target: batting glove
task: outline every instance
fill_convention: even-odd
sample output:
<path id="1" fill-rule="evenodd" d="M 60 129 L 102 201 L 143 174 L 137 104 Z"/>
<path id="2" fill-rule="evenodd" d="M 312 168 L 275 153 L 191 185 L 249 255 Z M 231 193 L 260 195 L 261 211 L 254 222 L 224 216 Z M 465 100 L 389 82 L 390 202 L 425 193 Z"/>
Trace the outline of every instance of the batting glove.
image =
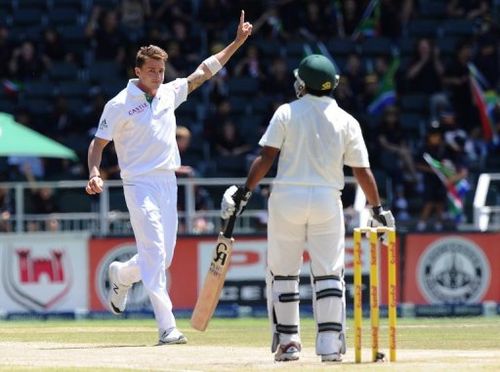
<path id="1" fill-rule="evenodd" d="M 370 226 L 373 227 L 377 227 L 381 226 L 390 227 L 390 228 L 395 227 L 395 220 L 391 211 L 387 211 L 383 210 L 382 206 L 377 206 L 372 208 L 371 207 L 370 213 L 371 212 L 372 219 L 370 221 L 374 224 Z"/>
<path id="2" fill-rule="evenodd" d="M 371 217 L 368 222 L 368 226 L 376 228 L 377 227 L 383 227 L 395 228 L 395 220 L 393 215 L 391 211 L 384 211 L 382 206 L 377 206 L 370 209 Z M 379 239 L 386 242 L 387 233 L 379 234 Z"/>
<path id="3" fill-rule="evenodd" d="M 227 219 L 233 215 L 233 214 L 240 215 L 242 214 L 245 208 L 252 193 L 248 188 L 244 187 L 238 187 L 234 185 L 228 188 L 224 193 L 221 204 L 221 219 Z"/>

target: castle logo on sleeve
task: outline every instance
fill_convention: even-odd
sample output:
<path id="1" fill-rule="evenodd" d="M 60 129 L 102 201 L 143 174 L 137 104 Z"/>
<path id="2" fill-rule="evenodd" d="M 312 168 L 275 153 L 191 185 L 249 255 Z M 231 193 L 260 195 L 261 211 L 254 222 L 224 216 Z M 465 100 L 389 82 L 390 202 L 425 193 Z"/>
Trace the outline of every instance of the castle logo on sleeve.
<path id="1" fill-rule="evenodd" d="M 487 259 L 481 248 L 471 240 L 459 237 L 446 237 L 433 242 L 424 252 L 418 263 L 416 279 L 422 293 L 429 303 L 464 304 L 472 304 L 480 301 L 488 288 L 490 277 L 490 267 Z"/>
<path id="2" fill-rule="evenodd" d="M 110 264 L 115 261 L 126 262 L 137 253 L 136 245 L 127 243 L 118 246 L 108 252 L 99 263 L 95 273 L 96 277 L 95 283 L 96 291 L 103 306 L 107 308 L 108 306 L 108 293 L 110 289 L 110 285 L 108 275 L 108 269 Z M 128 293 L 126 310 L 131 311 L 148 310 L 152 310 L 148 295 L 141 281 L 135 283 Z M 167 270 L 167 285 L 171 282 Z"/>
<path id="3" fill-rule="evenodd" d="M 100 122 L 99 127 L 99 129 L 103 130 L 108 128 L 108 125 L 106 119 L 104 119 Z"/>

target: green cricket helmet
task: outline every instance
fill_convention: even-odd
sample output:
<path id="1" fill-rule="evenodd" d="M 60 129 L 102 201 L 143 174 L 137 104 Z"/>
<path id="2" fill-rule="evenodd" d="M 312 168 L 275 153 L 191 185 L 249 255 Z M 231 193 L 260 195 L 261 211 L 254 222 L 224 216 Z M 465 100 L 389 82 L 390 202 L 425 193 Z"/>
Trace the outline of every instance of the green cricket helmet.
<path id="1" fill-rule="evenodd" d="M 331 91 L 337 87 L 339 80 L 339 76 L 332 62 L 325 56 L 318 54 L 313 54 L 304 58 L 300 63 L 298 69 L 294 69 L 294 75 L 296 79 L 294 86 L 296 94 L 298 98 L 304 95 L 304 87 L 314 91 Z"/>

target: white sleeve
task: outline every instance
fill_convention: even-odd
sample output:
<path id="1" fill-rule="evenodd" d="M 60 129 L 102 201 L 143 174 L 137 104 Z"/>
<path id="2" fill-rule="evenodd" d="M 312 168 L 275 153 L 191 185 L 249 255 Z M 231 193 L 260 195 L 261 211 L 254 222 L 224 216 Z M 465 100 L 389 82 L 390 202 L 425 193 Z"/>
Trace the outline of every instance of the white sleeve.
<path id="1" fill-rule="evenodd" d="M 366 168 L 370 167 L 369 160 L 368 152 L 363 138 L 361 129 L 358 121 L 354 118 L 350 117 L 347 127 L 346 135 L 347 135 L 346 142 L 345 140 L 346 146 L 344 156 L 344 164 L 351 167 L 361 167 Z"/>
<path id="2" fill-rule="evenodd" d="M 121 114 L 120 110 L 120 106 L 115 103 L 109 101 L 105 106 L 99 122 L 98 128 L 96 132 L 95 136 L 107 140 L 112 141 L 116 130 L 120 121 Z"/>
<path id="3" fill-rule="evenodd" d="M 264 134 L 260 140 L 259 143 L 260 146 L 267 146 L 279 149 L 281 149 L 285 139 L 286 135 L 286 126 L 289 121 L 290 115 L 290 109 L 288 104 L 284 104 L 279 107 L 275 112 Z"/>
<path id="4" fill-rule="evenodd" d="M 171 92 L 174 104 L 174 108 L 177 108 L 181 104 L 187 100 L 188 90 L 187 78 L 179 78 L 166 84 L 170 92 Z"/>

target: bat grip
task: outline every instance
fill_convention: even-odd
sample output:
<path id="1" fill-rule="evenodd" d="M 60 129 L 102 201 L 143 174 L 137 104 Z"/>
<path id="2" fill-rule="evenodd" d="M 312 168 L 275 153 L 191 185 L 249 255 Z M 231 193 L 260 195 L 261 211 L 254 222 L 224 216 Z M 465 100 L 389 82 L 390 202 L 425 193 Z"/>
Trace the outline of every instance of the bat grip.
<path id="1" fill-rule="evenodd" d="M 223 236 L 229 239 L 233 236 L 232 235 L 235 223 L 236 217 L 236 213 L 234 213 L 228 220 L 228 221 L 223 232 Z"/>

